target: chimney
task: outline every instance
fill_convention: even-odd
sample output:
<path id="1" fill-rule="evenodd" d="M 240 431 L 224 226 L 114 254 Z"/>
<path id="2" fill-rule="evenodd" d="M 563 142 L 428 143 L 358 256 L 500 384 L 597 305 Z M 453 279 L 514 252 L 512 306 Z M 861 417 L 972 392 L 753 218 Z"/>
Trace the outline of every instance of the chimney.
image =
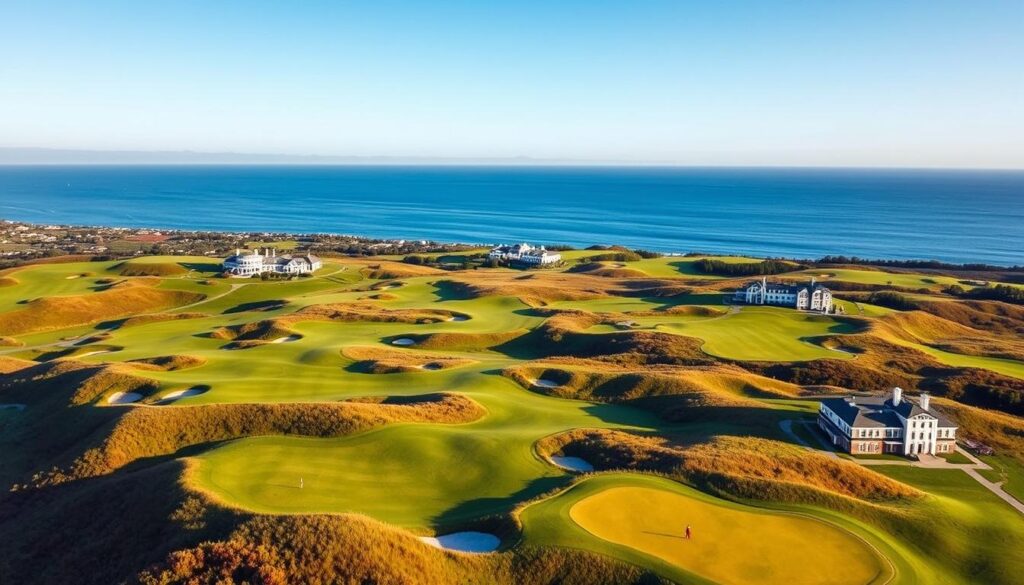
<path id="1" fill-rule="evenodd" d="M 930 402 L 930 395 L 926 392 L 920 394 L 919 403 L 920 407 L 924 410 L 929 410 Z"/>
<path id="2" fill-rule="evenodd" d="M 895 407 L 900 405 L 902 397 L 902 389 L 898 387 L 893 388 L 892 403 L 894 407 Z"/>

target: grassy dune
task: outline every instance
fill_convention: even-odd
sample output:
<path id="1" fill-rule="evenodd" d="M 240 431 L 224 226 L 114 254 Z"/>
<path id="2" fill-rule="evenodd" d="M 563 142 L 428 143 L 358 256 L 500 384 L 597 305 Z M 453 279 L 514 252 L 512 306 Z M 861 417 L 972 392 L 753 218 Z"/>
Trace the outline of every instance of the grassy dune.
<path id="1" fill-rule="evenodd" d="M 1020 392 L 1015 361 L 995 356 L 996 344 L 1012 351 L 1022 316 L 1006 307 L 947 299 L 924 316 L 847 303 L 851 318 L 824 317 L 785 309 L 724 306 L 721 300 L 733 281 L 696 273 L 693 258 L 672 257 L 576 266 L 574 261 L 600 252 L 576 251 L 557 269 L 440 271 L 380 258 L 330 260 L 315 277 L 284 281 L 211 278 L 217 267 L 207 258 L 140 258 L 125 262 L 39 264 L 2 273 L 0 334 L 12 344 L 0 347 L 0 402 L 26 406 L 0 411 L 0 478 L 19 489 L 0 492 L 0 537 L 23 533 L 26 547 L 0 551 L 0 581 L 20 576 L 49 542 L 39 529 L 68 514 L 68 554 L 58 565 L 79 574 L 110 545 L 73 503 L 83 501 L 109 519 L 113 507 L 98 504 L 101 492 L 121 490 L 153 530 L 131 524 L 139 542 L 124 547 L 125 556 L 80 582 L 114 583 L 142 570 L 158 583 L 191 566 L 202 573 L 210 557 L 249 558 L 304 579 L 317 566 L 337 582 L 539 583 L 647 583 L 663 577 L 684 582 L 817 582 L 826 566 L 848 566 L 851 582 L 882 580 L 891 561 L 898 583 L 967 583 L 980 574 L 989 583 L 1010 585 L 1019 555 L 1008 546 L 1024 524 L 1006 505 L 952 482 L 948 488 L 903 469 L 876 471 L 788 444 L 778 421 L 813 415 L 815 393 L 927 387 L 963 401 L 1009 409 Z M 936 398 L 968 435 L 994 445 L 1015 465 L 1024 460 L 1020 418 Z M 411 537 L 469 529 L 497 533 L 503 552 L 475 557 L 438 552 Z M 688 522 L 715 547 L 698 551 L 646 531 L 674 534 Z M 579 456 L 604 472 L 588 479 L 552 464 L 550 455 Z M 830 278 L 876 283 L 888 273 L 842 267 Z M 108 407 L 106 401 L 114 392 L 137 392 L 139 402 Z M 53 582 L 64 569 L 52 568 L 18 582 Z M 943 286 L 906 273 L 895 286 Z M 170 491 L 183 498 L 173 505 L 159 498 Z"/>

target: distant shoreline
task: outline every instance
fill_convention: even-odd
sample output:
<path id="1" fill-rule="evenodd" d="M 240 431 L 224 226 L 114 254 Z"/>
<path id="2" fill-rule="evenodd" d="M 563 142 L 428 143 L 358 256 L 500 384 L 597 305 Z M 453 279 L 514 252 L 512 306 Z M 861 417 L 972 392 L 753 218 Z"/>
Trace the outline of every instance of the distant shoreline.
<path id="1" fill-rule="evenodd" d="M 1024 241 L 1024 172 L 838 169 L 510 166 L 147 165 L 78 166 L 0 166 L 0 216 L 40 224 L 115 226 L 229 233 L 366 234 L 378 239 L 491 244 L 521 241 L 584 247 L 594 243 L 669 253 L 693 250 L 715 254 L 814 259 L 831 255 L 911 260 L 925 258 L 952 264 L 975 263 L 1004 266 L 1024 264 L 1024 255 L 1015 242 Z"/>

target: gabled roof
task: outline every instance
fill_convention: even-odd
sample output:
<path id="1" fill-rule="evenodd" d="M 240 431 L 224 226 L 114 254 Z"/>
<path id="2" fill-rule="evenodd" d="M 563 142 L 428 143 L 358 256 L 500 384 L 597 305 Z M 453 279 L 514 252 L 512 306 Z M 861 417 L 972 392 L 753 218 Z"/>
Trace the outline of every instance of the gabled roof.
<path id="1" fill-rule="evenodd" d="M 909 418 L 922 414 L 926 414 L 938 420 L 938 427 L 955 427 L 956 425 L 933 407 L 926 410 L 915 403 L 903 398 L 898 406 L 894 407 L 890 398 L 848 398 L 830 398 L 823 400 L 822 404 L 828 407 L 838 416 L 851 427 L 858 428 L 889 427 L 902 427 L 899 417 Z"/>

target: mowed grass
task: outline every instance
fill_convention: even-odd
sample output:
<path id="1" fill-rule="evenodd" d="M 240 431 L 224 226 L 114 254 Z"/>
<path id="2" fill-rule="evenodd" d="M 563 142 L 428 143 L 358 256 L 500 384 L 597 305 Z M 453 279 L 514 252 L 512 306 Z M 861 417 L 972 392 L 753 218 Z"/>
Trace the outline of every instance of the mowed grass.
<path id="1" fill-rule="evenodd" d="M 872 545 L 845 528 L 806 516 L 748 506 L 718 499 L 663 478 L 620 474 L 604 474 L 585 480 L 550 499 L 528 506 L 521 513 L 525 542 L 583 548 L 654 568 L 666 577 L 681 582 L 695 582 L 785 584 L 793 583 L 850 584 L 885 583 L 894 573 L 889 561 Z M 686 525 L 692 526 L 693 539 L 683 538 Z"/>
<path id="2" fill-rule="evenodd" d="M 744 307 L 737 312 L 721 317 L 701 319 L 667 319 L 654 326 L 660 331 L 695 337 L 704 340 L 702 348 L 706 353 L 722 358 L 752 361 L 801 361 L 825 358 L 840 359 L 851 359 L 850 354 L 825 348 L 813 342 L 814 338 L 827 335 L 850 333 L 857 331 L 858 326 L 828 316 L 799 312 L 787 309 L 766 307 Z"/>
<path id="3" fill-rule="evenodd" d="M 1024 560 L 1024 518 L 1007 504 L 960 470 L 924 469 L 905 466 L 877 466 L 873 469 L 896 480 L 912 485 L 931 494 L 932 515 L 937 523 L 941 523 L 942 547 L 957 551 L 961 557 L 973 558 L 974 567 L 957 567 L 959 573 L 973 575 L 967 580 L 957 580 L 951 574 L 948 578 L 950 582 L 984 583 L 996 582 L 1007 583 L 1019 583 Z M 917 563 L 925 563 L 942 572 L 943 558 L 929 559 L 919 558 Z"/>
<path id="4" fill-rule="evenodd" d="M 498 372 L 526 363 L 515 356 L 480 347 L 422 349 L 390 344 L 390 339 L 434 333 L 496 334 L 537 329 L 546 319 L 516 297 L 498 296 L 464 299 L 439 283 L 447 276 L 429 275 L 395 279 L 400 286 L 383 291 L 359 269 L 368 262 L 331 261 L 315 277 L 284 281 L 209 278 L 203 270 L 159 279 L 156 290 L 204 293 L 206 301 L 162 311 L 200 313 L 207 316 L 108 329 L 101 345 L 121 350 L 81 358 L 90 363 L 180 355 L 198 356 L 199 366 L 174 371 L 144 370 L 139 375 L 159 382 L 158 395 L 202 385 L 210 390 L 174 403 L 192 406 L 219 403 L 329 402 L 369 396 L 407 396 L 449 391 L 470 397 L 486 410 L 484 417 L 469 424 L 398 424 L 343 438 L 318 439 L 287 436 L 252 437 L 204 448 L 190 480 L 194 486 L 233 506 L 270 514 L 357 512 L 420 532 L 456 530 L 481 517 L 508 512 L 523 502 L 568 486 L 575 477 L 536 456 L 535 443 L 543 437 L 576 428 L 617 428 L 678 434 L 695 429 L 693 423 L 666 423 L 646 411 L 624 406 L 561 399 L 528 391 Z M 717 500 L 665 479 L 625 474 L 602 474 L 522 510 L 524 544 L 580 547 L 651 568 L 678 582 L 755 582 L 762 576 L 778 582 L 807 583 L 802 575 L 819 575 L 816 544 L 793 543 L 813 525 L 828 534 L 810 532 L 834 567 L 862 563 L 863 536 L 909 576 L 931 582 L 936 573 L 898 541 L 845 516 L 818 508 L 800 508 L 800 512 L 829 519 L 836 526 Z M 700 338 L 707 353 L 728 359 L 786 361 L 852 357 L 814 343 L 816 337 L 854 332 L 858 326 L 841 319 L 778 308 L 745 307 L 721 317 L 674 315 L 636 317 L 641 328 Z M 384 309 L 441 309 L 469 316 L 468 320 L 421 324 L 360 321 L 299 321 L 289 325 L 299 339 L 240 350 L 223 350 L 226 340 L 209 336 L 216 329 L 285 316 L 314 304 L 367 302 Z M 34 266 L 10 275 L 20 282 L 0 289 L 0 307 L 19 308 L 24 295 L 91 295 L 114 262 Z M 384 349 L 398 355 L 439 354 L 468 360 L 450 370 L 368 374 L 342 352 L 353 347 Z M 553 307 L 603 312 L 655 311 L 680 304 L 721 306 L 718 292 L 666 298 L 609 297 L 553 303 Z M 709 537 L 717 550 L 692 556 L 636 529 L 646 522 L 665 523 L 665 535 L 692 524 L 702 546 Z M 72 335 L 99 332 L 91 325 L 21 336 L 26 348 L 10 348 L 11 355 Z M 746 555 L 767 546 L 775 533 L 785 534 L 783 551 L 768 548 L 785 566 Z M 950 535 L 956 546 L 1005 537 L 1001 525 L 988 534 Z M 765 409 L 813 410 L 815 402 L 760 400 Z M 210 259 L 157 258 L 145 261 L 201 265 Z M 630 539 L 603 532 L 600 524 L 623 524 Z M 695 259 L 665 258 L 646 263 L 680 273 L 671 263 Z M 717 434 L 745 427 L 708 423 Z M 0 413 L 0 426 L 22 413 Z M 801 575 L 791 572 L 804 561 L 812 564 Z M 852 540 L 848 547 L 836 548 L 843 537 Z M 953 515 L 967 510 L 951 505 Z M 472 270 L 458 277 L 472 280 Z M 965 490 L 964 499 L 979 495 Z M 580 504 L 576 520 L 570 512 Z"/>
<path id="5" fill-rule="evenodd" d="M 570 475 L 538 458 L 532 446 L 540 437 L 577 427 L 616 427 L 650 429 L 659 422 L 651 415 L 626 407 L 557 399 L 527 392 L 506 378 L 493 376 L 476 381 L 465 393 L 485 407 L 488 416 L 479 421 L 463 425 L 401 424 L 342 439 L 311 439 L 284 437 L 265 437 L 239 440 L 201 455 L 196 484 L 232 504 L 267 513 L 358 512 L 405 527 L 439 529 L 490 514 L 507 512 L 519 503 L 568 483 Z M 418 373 L 405 379 L 414 384 L 416 376 L 426 386 L 434 373 Z M 389 379 L 393 375 L 366 376 Z"/>
<path id="6" fill-rule="evenodd" d="M 883 285 L 917 289 L 924 288 L 936 290 L 960 283 L 958 279 L 946 276 L 909 273 L 898 273 L 886 272 L 868 267 L 858 269 L 847 269 L 816 268 L 800 272 L 787 274 L 786 277 L 797 276 L 813 277 L 826 285 L 830 281 L 839 281 L 871 285 Z"/>

